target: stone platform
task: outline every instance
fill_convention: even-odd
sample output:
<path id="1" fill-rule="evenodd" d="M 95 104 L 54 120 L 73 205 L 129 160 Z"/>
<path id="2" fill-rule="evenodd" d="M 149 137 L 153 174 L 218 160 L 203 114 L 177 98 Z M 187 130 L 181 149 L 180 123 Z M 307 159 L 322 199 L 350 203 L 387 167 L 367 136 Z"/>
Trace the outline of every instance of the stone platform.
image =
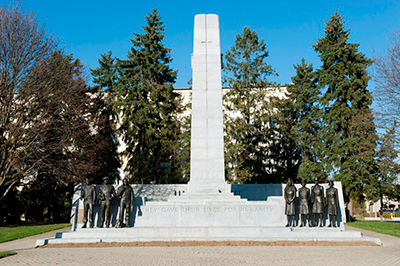
<path id="1" fill-rule="evenodd" d="M 129 225 L 136 228 L 141 227 L 165 227 L 224 226 L 228 227 L 241 226 L 284 227 L 286 223 L 285 208 L 283 193 L 285 185 L 279 184 L 259 184 L 255 185 L 237 184 L 227 185 L 228 193 L 207 193 L 199 194 L 187 192 L 188 184 L 172 184 L 170 185 L 131 185 L 135 194 L 134 209 L 132 213 Z M 83 205 L 80 199 L 80 185 L 78 185 L 74 192 L 71 223 L 74 231 L 83 225 Z M 335 186 L 339 192 L 339 201 L 337 221 L 339 229 L 344 229 L 345 213 L 341 182 L 335 182 Z M 113 199 L 111 205 L 111 224 L 115 225 L 118 215 L 119 199 Z M 96 201 L 94 209 L 94 226 L 98 227 L 100 223 L 100 204 Z M 320 184 L 326 189 L 328 184 Z M 298 224 L 298 214 L 295 222 Z M 297 189 L 301 186 L 296 184 Z M 306 186 L 311 187 L 312 183 Z M 326 221 L 326 215 L 323 220 Z"/>
<path id="2" fill-rule="evenodd" d="M 381 239 L 362 236 L 359 231 L 345 230 L 334 228 L 316 228 L 262 227 L 258 226 L 248 227 L 239 226 L 223 227 L 214 226 L 216 227 L 161 227 L 153 228 L 149 227 L 131 228 L 109 228 L 79 229 L 73 231 L 58 233 L 54 238 L 42 239 L 37 240 L 36 247 L 47 244 L 68 243 L 84 243 L 107 242 L 136 242 L 159 241 L 278 241 L 282 240 L 287 241 L 335 241 L 339 242 L 346 241 L 371 241 L 381 245 Z"/>
<path id="3" fill-rule="evenodd" d="M 380 244 L 380 239 L 363 237 L 359 231 L 344 230 L 344 223 L 345 219 L 343 197 L 342 193 L 339 193 L 339 203 L 338 228 L 318 227 L 285 227 L 284 202 L 283 196 L 284 185 L 276 184 L 257 185 L 228 185 L 231 193 L 203 196 L 199 198 L 187 192 L 187 185 L 132 185 L 136 196 L 134 209 L 131 219 L 129 228 L 98 228 L 100 207 L 97 202 L 95 209 L 95 228 L 81 229 L 83 212 L 82 205 L 79 198 L 80 194 L 80 186 L 76 187 L 71 223 L 73 224 L 72 231 L 57 233 L 54 238 L 40 239 L 36 242 L 37 246 L 54 243 L 78 243 L 156 241 L 276 241 L 280 240 L 293 241 L 370 241 Z M 115 198 L 112 202 L 112 225 L 114 225 L 118 212 L 119 201 Z M 341 182 L 335 182 L 335 186 L 341 191 Z M 296 225 L 298 225 L 298 219 L 296 215 Z M 326 217 L 324 217 L 324 225 L 326 225 Z M 322 184 L 325 188 L 328 184 Z"/>

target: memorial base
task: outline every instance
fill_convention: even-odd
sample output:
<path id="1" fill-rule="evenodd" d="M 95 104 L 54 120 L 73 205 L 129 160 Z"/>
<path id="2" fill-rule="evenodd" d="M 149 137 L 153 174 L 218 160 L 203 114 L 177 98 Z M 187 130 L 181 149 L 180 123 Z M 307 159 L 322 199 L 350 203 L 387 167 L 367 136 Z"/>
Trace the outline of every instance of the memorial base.
<path id="1" fill-rule="evenodd" d="M 161 241 L 332 241 L 336 242 L 351 241 L 371 241 L 377 244 L 381 244 L 380 239 L 362 236 L 361 232 L 349 230 L 343 230 L 336 228 L 297 228 L 275 227 L 244 227 L 240 226 L 222 227 L 160 227 L 154 228 L 150 227 L 132 228 L 107 228 L 79 229 L 72 231 L 59 233 L 53 238 L 37 240 L 36 246 L 48 244 L 73 243 L 119 242 L 138 242 Z"/>
<path id="2" fill-rule="evenodd" d="M 100 208 L 97 202 L 94 209 L 94 228 L 88 228 L 82 229 L 83 205 L 80 200 L 80 186 L 76 187 L 73 204 L 72 215 L 72 231 L 59 233 L 53 238 L 41 239 L 36 242 L 37 246 L 48 244 L 65 243 L 123 242 L 174 241 L 318 241 L 370 241 L 380 244 L 380 239 L 364 237 L 357 231 L 344 230 L 344 206 L 342 193 L 339 194 L 339 203 L 338 228 L 326 228 L 327 218 L 325 214 L 323 218 L 324 227 L 286 227 L 286 217 L 284 213 L 284 201 L 283 194 L 284 186 L 277 184 L 253 185 L 230 185 L 230 193 L 206 193 L 200 194 L 187 192 L 187 185 L 132 185 L 135 192 L 135 208 L 131 215 L 130 227 L 122 228 L 97 228 L 100 224 Z M 112 227 L 117 223 L 119 200 L 115 198 L 112 202 Z M 341 186 L 339 182 L 334 185 L 341 190 Z M 296 214 L 296 225 L 299 225 L 299 218 Z"/>
<path id="3" fill-rule="evenodd" d="M 242 226 L 284 226 L 286 219 L 283 211 L 284 201 L 283 197 L 270 197 L 265 201 L 248 201 L 237 196 L 233 196 L 232 193 L 226 194 L 204 194 L 199 197 L 195 195 L 188 195 L 172 198 L 164 202 L 148 202 L 144 205 L 139 207 L 137 215 L 134 222 L 134 227 L 208 227 L 223 226 L 227 227 Z"/>

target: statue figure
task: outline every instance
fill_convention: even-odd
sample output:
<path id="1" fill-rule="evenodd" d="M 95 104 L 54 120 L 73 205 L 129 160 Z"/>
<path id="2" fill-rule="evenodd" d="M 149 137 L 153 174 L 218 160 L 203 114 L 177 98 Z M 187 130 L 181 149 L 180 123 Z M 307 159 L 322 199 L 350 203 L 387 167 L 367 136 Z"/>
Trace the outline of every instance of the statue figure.
<path id="1" fill-rule="evenodd" d="M 94 206 L 96 198 L 96 186 L 91 184 L 90 183 L 90 179 L 86 177 L 86 183 L 82 184 L 81 192 L 81 196 L 80 199 L 84 201 L 83 206 L 84 204 L 83 224 L 82 228 L 86 228 L 87 227 L 87 223 L 89 220 L 89 227 L 93 229 L 93 214 Z"/>
<path id="2" fill-rule="evenodd" d="M 299 205 L 300 223 L 300 227 L 304 227 L 304 218 L 306 218 L 306 224 L 308 220 L 308 226 L 311 226 L 311 221 L 309 206 L 309 202 L 311 197 L 310 193 L 310 189 L 306 187 L 306 183 L 304 179 L 301 182 L 302 187 L 299 190 Z"/>
<path id="3" fill-rule="evenodd" d="M 319 184 L 318 178 L 315 178 L 315 185 L 311 187 L 311 200 L 312 204 L 313 222 L 313 226 L 317 226 L 317 216 L 319 216 L 319 227 L 323 227 L 323 216 L 325 203 L 324 202 L 324 188 L 320 185 Z"/>
<path id="4" fill-rule="evenodd" d="M 336 227 L 336 217 L 338 213 L 338 191 L 334 186 L 334 182 L 330 179 L 328 188 L 326 191 L 327 209 L 327 213 L 329 216 L 329 223 L 328 227 Z"/>
<path id="5" fill-rule="evenodd" d="M 297 190 L 293 183 L 292 179 L 288 178 L 287 184 L 284 190 L 284 197 L 286 202 L 285 209 L 285 213 L 287 216 L 287 222 L 286 227 L 293 226 L 291 225 L 295 226 L 295 219 L 294 221 L 295 215 L 295 204 L 296 192 Z"/>
<path id="6" fill-rule="evenodd" d="M 134 193 L 132 187 L 130 186 L 127 178 L 126 177 L 123 181 L 123 185 L 118 188 L 117 191 L 117 197 L 121 197 L 119 212 L 119 219 L 118 219 L 116 227 L 119 228 L 124 226 L 123 222 L 124 214 L 125 211 L 125 226 L 129 227 L 129 225 L 130 215 L 133 210 L 134 202 Z"/>
<path id="7" fill-rule="evenodd" d="M 107 176 L 103 178 L 103 183 L 99 189 L 99 193 L 98 195 L 101 207 L 100 226 L 100 228 L 103 228 L 105 221 L 105 225 L 107 228 L 110 226 L 111 218 L 111 200 L 116 197 L 115 189 L 114 189 L 113 185 L 109 184 L 109 176 L 108 178 Z"/>

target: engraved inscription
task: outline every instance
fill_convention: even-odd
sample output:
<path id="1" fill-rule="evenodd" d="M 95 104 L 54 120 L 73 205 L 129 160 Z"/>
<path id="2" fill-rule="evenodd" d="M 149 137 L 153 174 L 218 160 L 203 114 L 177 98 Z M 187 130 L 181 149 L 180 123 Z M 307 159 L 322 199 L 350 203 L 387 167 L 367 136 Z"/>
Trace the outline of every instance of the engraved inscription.
<path id="1" fill-rule="evenodd" d="M 157 213 L 171 213 L 175 212 L 190 213 L 188 212 L 195 213 L 200 213 L 198 212 L 207 213 L 215 213 L 226 212 L 230 213 L 235 212 L 273 212 L 276 206 L 183 206 L 179 207 L 173 206 L 158 207 L 154 206 L 150 207 L 151 206 L 142 206 L 141 210 L 144 212 Z"/>
<path id="2" fill-rule="evenodd" d="M 221 208 L 219 207 L 203 207 L 203 211 L 206 212 L 220 212 L 221 210 Z"/>
<path id="3" fill-rule="evenodd" d="M 180 208 L 181 212 L 199 212 L 199 209 L 201 208 L 197 207 L 182 207 Z"/>

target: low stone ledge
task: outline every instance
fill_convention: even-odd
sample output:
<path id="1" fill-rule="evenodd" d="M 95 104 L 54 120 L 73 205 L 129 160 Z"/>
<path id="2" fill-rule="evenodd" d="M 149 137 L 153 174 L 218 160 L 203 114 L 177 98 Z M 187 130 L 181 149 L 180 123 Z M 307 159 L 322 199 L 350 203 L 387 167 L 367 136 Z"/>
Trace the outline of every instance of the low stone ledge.
<path id="1" fill-rule="evenodd" d="M 72 248 L 91 247 L 95 248 L 100 247 L 177 247 L 200 246 L 380 246 L 377 243 L 369 241 L 365 241 L 359 240 L 361 241 L 162 241 L 140 242 L 106 242 L 84 243 L 73 243 L 51 244 L 42 247 L 49 248 Z"/>

